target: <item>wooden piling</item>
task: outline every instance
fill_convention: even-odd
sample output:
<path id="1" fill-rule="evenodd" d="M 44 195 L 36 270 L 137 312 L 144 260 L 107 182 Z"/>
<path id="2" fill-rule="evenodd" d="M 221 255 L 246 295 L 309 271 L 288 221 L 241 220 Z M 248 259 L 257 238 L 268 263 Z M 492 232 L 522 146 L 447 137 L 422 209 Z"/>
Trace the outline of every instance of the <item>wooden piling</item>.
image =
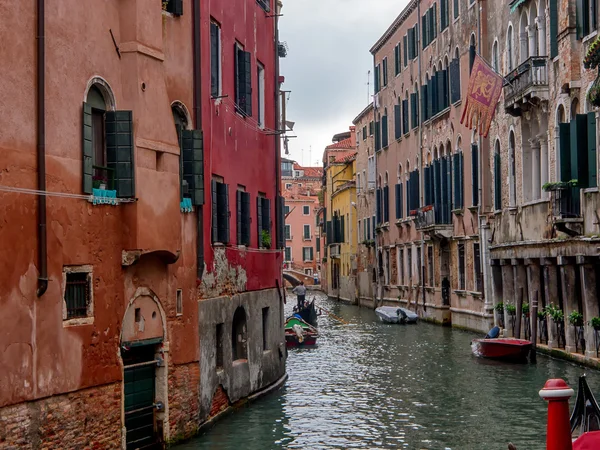
<path id="1" fill-rule="evenodd" d="M 530 362 L 535 363 L 536 361 L 537 332 L 538 322 L 537 316 L 538 308 L 538 292 L 537 289 L 534 293 L 530 307 L 531 338 L 531 342 L 532 344 L 530 354 Z"/>

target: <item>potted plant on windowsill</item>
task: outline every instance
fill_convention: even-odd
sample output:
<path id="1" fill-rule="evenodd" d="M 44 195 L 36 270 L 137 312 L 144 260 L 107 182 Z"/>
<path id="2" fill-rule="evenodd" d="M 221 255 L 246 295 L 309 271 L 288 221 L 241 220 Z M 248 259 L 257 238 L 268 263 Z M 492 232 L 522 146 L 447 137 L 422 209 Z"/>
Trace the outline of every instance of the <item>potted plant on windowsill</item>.
<path id="1" fill-rule="evenodd" d="M 106 190 L 107 185 L 107 181 L 108 181 L 106 177 L 101 175 L 97 175 L 92 178 L 93 184 L 93 188 L 97 189 Z"/>
<path id="2" fill-rule="evenodd" d="M 577 179 L 573 179 L 568 181 L 551 182 L 545 183 L 542 187 L 542 189 L 546 192 L 564 190 L 570 187 L 574 187 L 577 186 L 578 181 Z"/>
<path id="3" fill-rule="evenodd" d="M 271 236 L 268 230 L 262 230 L 261 235 L 261 247 L 268 249 L 271 247 Z"/>

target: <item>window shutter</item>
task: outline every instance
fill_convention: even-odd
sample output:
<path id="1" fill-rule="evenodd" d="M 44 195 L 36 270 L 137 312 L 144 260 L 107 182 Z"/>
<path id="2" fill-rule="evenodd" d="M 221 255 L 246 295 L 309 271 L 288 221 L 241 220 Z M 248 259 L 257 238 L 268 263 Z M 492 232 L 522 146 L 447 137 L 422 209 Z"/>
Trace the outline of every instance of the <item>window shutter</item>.
<path id="1" fill-rule="evenodd" d="M 446 10 L 446 0 L 440 0 L 440 29 L 443 31 L 446 27 L 446 22 L 445 18 Z"/>
<path id="2" fill-rule="evenodd" d="M 459 0 L 454 0 L 454 10 L 453 15 L 455 19 L 458 18 L 459 14 Z"/>
<path id="3" fill-rule="evenodd" d="M 310 257 L 310 261 L 313 261 L 314 260 L 313 247 L 310 247 L 309 250 Z"/>
<path id="4" fill-rule="evenodd" d="M 375 151 L 379 151 L 381 148 L 381 142 L 380 123 L 381 122 L 377 121 L 375 123 Z"/>
<path id="5" fill-rule="evenodd" d="M 212 213 L 211 226 L 211 234 L 212 242 L 217 242 L 219 237 L 218 230 L 218 212 L 217 189 L 217 183 L 215 180 L 211 180 L 211 204 L 212 208 L 211 213 Z"/>
<path id="6" fill-rule="evenodd" d="M 437 3 L 433 3 L 432 18 L 432 30 L 433 36 L 432 40 L 436 39 L 438 30 L 437 10 Z"/>
<path id="7" fill-rule="evenodd" d="M 343 215 L 341 215 L 340 226 L 340 230 L 338 242 L 345 242 L 345 216 Z"/>
<path id="8" fill-rule="evenodd" d="M 410 28 L 408 31 L 408 42 L 409 60 L 412 60 L 414 57 L 414 28 Z"/>
<path id="9" fill-rule="evenodd" d="M 464 206 L 464 156 L 463 152 L 459 152 L 459 197 L 460 201 L 459 204 L 459 208 L 463 208 Z"/>
<path id="10" fill-rule="evenodd" d="M 203 151 L 203 135 L 201 130 L 182 130 L 181 147 L 183 163 L 183 179 L 188 183 L 188 191 L 193 204 L 196 205 L 204 205 L 204 174 Z"/>
<path id="11" fill-rule="evenodd" d="M 469 58 L 470 64 L 469 69 L 469 73 L 471 73 L 475 58 L 476 53 L 476 49 L 474 45 L 470 45 L 469 48 Z"/>
<path id="12" fill-rule="evenodd" d="M 387 86 L 388 80 L 388 71 L 387 58 L 384 58 L 383 61 L 382 65 L 383 69 L 383 86 Z"/>
<path id="13" fill-rule="evenodd" d="M 258 243 L 258 247 L 262 246 L 262 241 L 263 219 L 263 207 L 262 203 L 263 199 L 261 196 L 257 197 L 257 223 Z"/>
<path id="14" fill-rule="evenodd" d="M 383 189 L 383 208 L 384 214 L 383 221 L 387 223 L 388 221 L 389 223 L 389 186 L 385 186 Z"/>
<path id="15" fill-rule="evenodd" d="M 264 198 L 262 200 L 262 230 L 264 230 L 271 234 L 271 214 L 270 199 Z"/>
<path id="16" fill-rule="evenodd" d="M 381 224 L 382 222 L 382 209 L 381 211 L 382 195 L 381 188 L 377 188 L 376 191 L 376 210 L 377 224 Z"/>
<path id="17" fill-rule="evenodd" d="M 400 49 L 399 44 L 397 44 L 394 49 L 394 71 L 395 75 L 398 75 L 400 71 L 400 57 L 399 53 Z"/>
<path id="18" fill-rule="evenodd" d="M 375 93 L 378 93 L 380 90 L 380 84 L 379 65 L 375 65 L 374 70 L 374 87 Z"/>
<path id="19" fill-rule="evenodd" d="M 422 28 L 421 26 L 423 36 L 422 41 L 422 48 L 424 49 L 427 47 L 428 43 L 428 37 L 427 20 L 429 11 L 427 11 L 422 17 Z"/>
<path id="20" fill-rule="evenodd" d="M 443 83 L 444 89 L 443 94 L 444 109 L 450 106 L 449 98 L 449 70 L 444 68 L 443 73 Z"/>
<path id="21" fill-rule="evenodd" d="M 401 188 L 401 184 L 396 184 L 395 187 L 395 203 L 396 219 L 400 219 L 401 217 L 401 200 L 400 196 Z"/>
<path id="22" fill-rule="evenodd" d="M 427 94 L 427 85 L 425 84 L 421 86 L 421 121 L 424 122 L 429 119 L 428 115 L 427 106 L 428 97 L 427 99 L 428 92 Z"/>
<path id="23" fill-rule="evenodd" d="M 400 104 L 396 104 L 398 105 L 394 105 L 394 129 L 395 131 L 394 136 L 396 140 L 400 138 L 402 134 L 401 127 L 401 108 Z"/>
<path id="24" fill-rule="evenodd" d="M 432 118 L 435 114 L 433 110 L 433 79 L 429 79 L 427 83 L 427 99 L 426 97 L 427 105 L 427 112 L 428 118 Z"/>
<path id="25" fill-rule="evenodd" d="M 236 241 L 238 245 L 243 245 L 242 238 L 242 203 L 241 196 L 242 192 L 236 189 L 236 231 L 237 237 Z"/>
<path id="26" fill-rule="evenodd" d="M 417 57 L 419 53 L 418 43 L 419 37 L 419 25 L 418 23 L 413 27 L 414 33 L 414 37 L 413 41 L 414 49 L 413 59 Z"/>
<path id="27" fill-rule="evenodd" d="M 168 3 L 167 7 L 167 11 L 177 16 L 179 16 L 183 15 L 183 0 L 169 0 Z"/>
<path id="28" fill-rule="evenodd" d="M 438 112 L 441 112 L 444 108 L 444 75 L 443 71 L 441 71 L 436 74 L 437 89 L 436 96 L 437 104 L 437 108 Z"/>
<path id="29" fill-rule="evenodd" d="M 388 133 L 388 128 L 387 115 L 383 115 L 381 120 L 382 142 L 382 147 L 384 148 L 388 147 L 389 142 Z"/>
<path id="30" fill-rule="evenodd" d="M 404 56 L 404 66 L 406 67 L 408 63 L 408 41 L 406 33 L 403 37 Z"/>
<path id="31" fill-rule="evenodd" d="M 278 225 L 277 223 L 278 237 L 278 248 L 285 248 L 285 215 L 284 211 L 285 207 L 285 200 L 283 196 L 279 196 L 278 199 L 279 206 L 278 209 L 277 219 Z"/>
<path id="32" fill-rule="evenodd" d="M 576 0 L 576 19 L 577 35 L 577 39 L 583 39 L 587 33 L 588 25 L 587 27 L 588 17 L 588 9 L 586 8 L 587 4 L 587 0 Z"/>
<path id="33" fill-rule="evenodd" d="M 419 193 L 420 179 L 420 175 L 419 170 L 414 170 L 415 174 L 414 191 L 414 209 L 419 209 L 420 205 Z"/>
<path id="34" fill-rule="evenodd" d="M 403 110 L 402 114 L 403 124 L 403 133 L 406 134 L 409 132 L 409 119 L 408 114 L 409 116 L 408 99 L 407 101 L 406 99 L 402 101 Z"/>
<path id="35" fill-rule="evenodd" d="M 242 203 L 241 207 L 242 221 L 242 233 L 241 237 L 242 239 L 242 243 L 248 246 L 250 245 L 250 194 L 246 192 L 241 192 L 241 199 Z M 283 248 L 285 240 L 282 238 L 281 242 L 282 242 L 281 248 Z"/>
<path id="36" fill-rule="evenodd" d="M 447 223 L 452 223 L 452 194 L 453 190 L 452 183 L 452 159 L 449 154 L 446 158 L 447 161 L 445 177 L 447 189 L 446 192 L 446 201 Z"/>
<path id="37" fill-rule="evenodd" d="M 549 0 L 550 32 L 550 57 L 555 58 L 558 54 L 558 5 L 557 7 L 558 0 Z"/>
<path id="38" fill-rule="evenodd" d="M 450 66 L 450 74 L 451 96 L 451 102 L 455 103 L 459 101 L 461 97 L 460 86 L 460 68 L 459 59 L 456 58 L 451 61 Z"/>
<path id="39" fill-rule="evenodd" d="M 107 149 L 107 167 L 113 170 L 114 182 L 118 198 L 135 197 L 134 167 L 132 115 L 132 111 L 108 111 L 105 115 L 106 145 Z"/>
<path id="40" fill-rule="evenodd" d="M 404 196 L 403 198 L 404 193 L 403 184 L 399 182 L 398 188 L 398 192 L 399 192 L 398 196 L 399 200 L 398 199 L 399 207 L 399 218 L 403 218 L 404 204 L 403 199 L 404 201 Z"/>
<path id="41" fill-rule="evenodd" d="M 571 180 L 571 172 L 570 149 L 570 123 L 559 123 L 559 137 L 560 159 L 560 181 L 566 182 Z"/>
<path id="42" fill-rule="evenodd" d="M 217 198 L 218 220 L 218 241 L 225 244 L 229 242 L 230 233 L 229 218 L 229 210 L 228 185 L 223 183 L 217 183 Z"/>
<path id="43" fill-rule="evenodd" d="M 210 27 L 210 31 L 211 59 L 211 97 L 217 97 L 219 93 L 218 91 L 219 85 L 219 51 L 218 53 L 219 45 L 219 29 L 216 24 L 211 22 Z"/>
<path id="44" fill-rule="evenodd" d="M 499 152 L 496 152 L 494 156 L 494 204 L 495 210 L 501 210 L 502 208 L 501 185 L 502 187 L 501 162 L 501 156 Z"/>
<path id="45" fill-rule="evenodd" d="M 597 187 L 597 164 L 596 153 L 597 155 L 596 146 L 596 120 L 594 111 L 587 114 L 587 121 L 588 119 L 587 127 L 588 135 L 587 139 L 588 147 L 587 145 L 588 153 L 588 187 Z"/>
<path id="46" fill-rule="evenodd" d="M 245 75 L 244 79 L 245 83 L 245 112 L 247 116 L 252 116 L 252 77 L 251 60 L 251 56 L 250 52 L 243 52 L 244 56 L 244 67 Z"/>
<path id="47" fill-rule="evenodd" d="M 417 125 L 416 126 L 415 113 L 415 96 L 413 92 L 411 95 L 410 93 L 410 113 L 411 121 L 410 125 L 411 129 L 415 128 Z"/>
<path id="48" fill-rule="evenodd" d="M 82 173 L 83 177 L 82 188 L 84 193 L 92 195 L 93 189 L 93 148 L 92 125 L 92 108 L 88 103 L 83 103 L 82 130 L 82 148 L 83 168 Z"/>
<path id="49" fill-rule="evenodd" d="M 472 179 L 472 206 L 478 206 L 479 202 L 479 193 L 478 191 L 479 187 L 478 166 L 478 146 L 475 144 L 471 144 L 471 157 Z"/>

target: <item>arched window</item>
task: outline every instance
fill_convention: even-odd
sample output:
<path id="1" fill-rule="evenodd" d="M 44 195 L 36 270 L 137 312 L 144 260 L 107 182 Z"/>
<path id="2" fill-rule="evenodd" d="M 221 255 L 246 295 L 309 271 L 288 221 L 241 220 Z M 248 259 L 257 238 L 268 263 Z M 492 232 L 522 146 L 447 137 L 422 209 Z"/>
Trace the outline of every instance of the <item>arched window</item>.
<path id="1" fill-rule="evenodd" d="M 232 360 L 247 360 L 247 328 L 246 313 L 244 308 L 241 306 L 236 309 L 233 317 L 232 326 Z"/>
<path id="2" fill-rule="evenodd" d="M 519 35 L 520 45 L 519 61 L 522 65 L 529 57 L 529 44 L 527 36 L 529 35 L 527 30 L 529 25 L 527 15 L 524 10 L 521 15 L 520 22 L 520 31 Z"/>
<path id="3" fill-rule="evenodd" d="M 501 185 L 502 187 L 501 164 L 500 141 L 498 138 L 495 143 L 494 154 L 494 210 L 502 210 L 502 204 Z"/>
<path id="4" fill-rule="evenodd" d="M 515 157 L 516 145 L 514 132 L 512 129 L 509 134 L 509 196 L 510 207 L 516 206 L 516 164 Z"/>
<path id="5" fill-rule="evenodd" d="M 460 100 L 461 96 L 460 66 L 460 55 L 458 47 L 456 47 L 454 53 L 454 57 L 451 63 L 450 70 L 450 76 L 449 74 L 451 88 L 450 89 L 450 95 L 451 103 L 455 103 Z"/>
<path id="6" fill-rule="evenodd" d="M 92 85 L 89 90 L 86 101 L 87 105 L 91 106 L 91 116 L 92 120 L 91 127 L 92 131 L 93 163 L 93 175 L 94 187 L 98 188 L 98 180 L 102 180 L 108 186 L 107 158 L 105 136 L 105 122 L 106 102 L 104 97 L 97 85 Z"/>
<path id="7" fill-rule="evenodd" d="M 507 40 L 506 44 L 507 48 L 507 72 L 513 71 L 514 66 L 514 54 L 513 43 L 514 39 L 513 34 L 513 29 L 512 25 L 509 25 L 507 33 Z"/>
<path id="8" fill-rule="evenodd" d="M 493 68 L 496 72 L 500 72 L 499 61 L 499 51 L 498 40 L 495 40 L 493 44 L 492 53 L 492 64 Z"/>
<path id="9" fill-rule="evenodd" d="M 470 40 L 469 51 L 470 63 L 469 68 L 470 73 L 471 71 L 474 63 L 476 52 L 476 45 L 475 34 L 471 34 Z"/>

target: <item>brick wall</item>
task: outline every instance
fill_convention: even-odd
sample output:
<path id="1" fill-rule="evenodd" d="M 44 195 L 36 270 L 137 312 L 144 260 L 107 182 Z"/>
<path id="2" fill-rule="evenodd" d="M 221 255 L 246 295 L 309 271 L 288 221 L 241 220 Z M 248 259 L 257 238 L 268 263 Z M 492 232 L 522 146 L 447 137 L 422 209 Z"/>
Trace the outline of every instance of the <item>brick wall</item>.
<path id="1" fill-rule="evenodd" d="M 230 404 L 229 399 L 222 385 L 219 385 L 216 390 L 213 399 L 209 416 L 211 418 L 215 416 L 227 408 Z"/>
<path id="2" fill-rule="evenodd" d="M 169 410 L 170 442 L 174 442 L 180 440 L 188 438 L 194 435 L 198 428 L 199 420 L 199 395 L 200 373 L 199 363 L 195 362 L 187 365 L 175 365 L 170 367 L 168 380 L 169 400 Z"/>
<path id="3" fill-rule="evenodd" d="M 33 402 L 24 403 L 0 409 L 0 448 L 46 448 L 50 449 L 67 448 L 85 448 L 100 449 L 121 447 L 121 383 L 87 389 L 64 395 L 51 397 Z"/>

